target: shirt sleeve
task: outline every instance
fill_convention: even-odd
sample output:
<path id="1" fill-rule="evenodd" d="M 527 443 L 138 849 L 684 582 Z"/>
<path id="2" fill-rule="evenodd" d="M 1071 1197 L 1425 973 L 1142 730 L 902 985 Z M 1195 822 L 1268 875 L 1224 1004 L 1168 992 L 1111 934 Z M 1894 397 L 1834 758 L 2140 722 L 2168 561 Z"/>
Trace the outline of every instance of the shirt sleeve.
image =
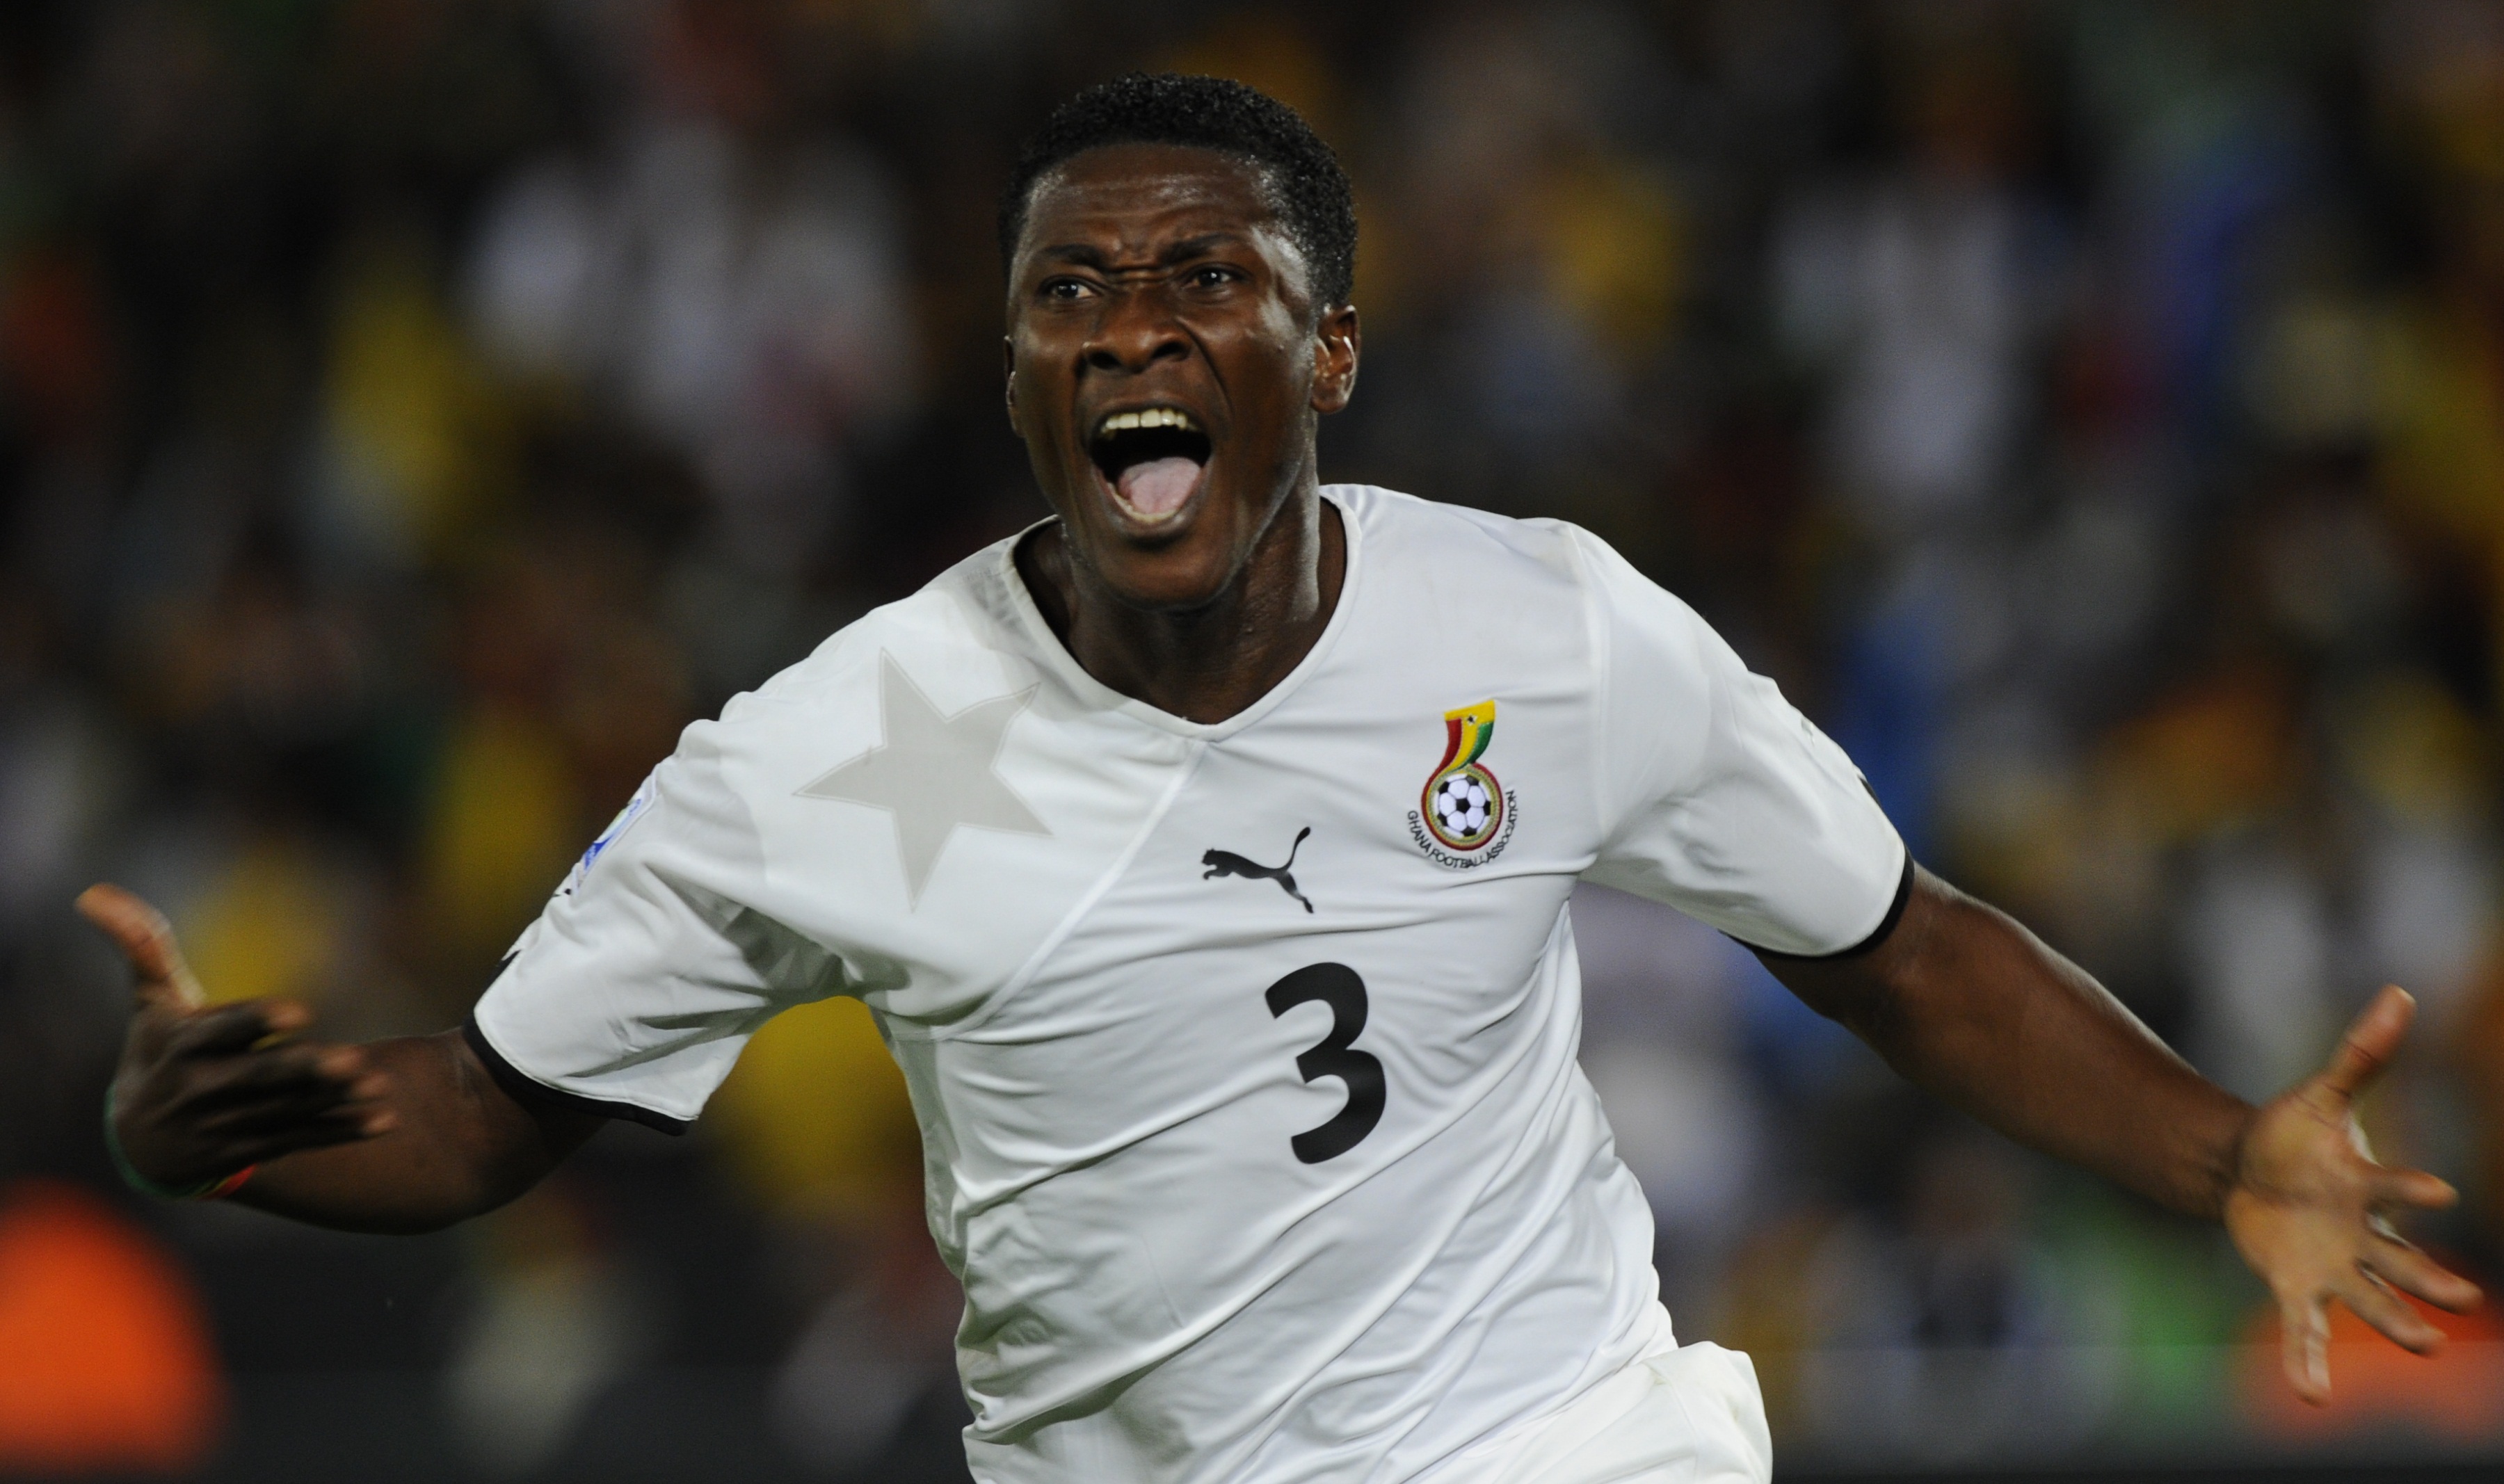
<path id="1" fill-rule="evenodd" d="M 1603 839 L 1587 880 L 1671 905 L 1752 947 L 1793 956 L 1847 952 L 1882 935 L 1899 914 L 1912 876 L 1908 851 L 1847 755 L 1784 699 L 1774 682 L 1749 672 L 1733 650 L 1686 604 L 1646 578 L 1602 541 L 1579 531 L 1601 675 L 1595 765 Z"/>
<path id="2" fill-rule="evenodd" d="M 762 847 L 750 811 L 726 779 L 722 739 L 727 722 L 696 724 L 587 851 L 516 944 L 465 1027 L 470 1043 L 505 1089 L 524 1099 L 550 1099 L 678 1133 L 697 1116 L 755 1030 L 781 1010 L 846 991 L 844 966 L 834 954 L 749 907 L 763 879 Z"/>

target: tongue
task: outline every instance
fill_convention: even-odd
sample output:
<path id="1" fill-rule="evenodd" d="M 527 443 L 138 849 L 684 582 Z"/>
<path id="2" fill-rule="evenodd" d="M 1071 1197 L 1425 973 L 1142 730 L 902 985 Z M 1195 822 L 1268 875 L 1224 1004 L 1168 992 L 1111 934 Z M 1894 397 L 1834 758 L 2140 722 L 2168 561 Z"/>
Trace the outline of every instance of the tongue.
<path id="1" fill-rule="evenodd" d="M 1163 516 L 1179 509 L 1188 499 L 1200 476 L 1201 466 L 1184 457 L 1168 457 L 1130 466 L 1120 472 L 1118 486 L 1122 499 L 1135 510 L 1146 516 Z"/>

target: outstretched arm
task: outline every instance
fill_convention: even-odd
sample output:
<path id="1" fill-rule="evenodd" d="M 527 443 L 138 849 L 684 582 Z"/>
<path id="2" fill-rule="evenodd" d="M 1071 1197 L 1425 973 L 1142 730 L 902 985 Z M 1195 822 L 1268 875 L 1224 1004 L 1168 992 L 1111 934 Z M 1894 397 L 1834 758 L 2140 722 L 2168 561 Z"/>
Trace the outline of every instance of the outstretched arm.
<path id="1" fill-rule="evenodd" d="M 1896 928 L 1868 951 L 1830 960 L 1763 955 L 1770 970 L 1809 1005 L 1856 1032 L 1905 1077 L 2022 1142 L 2092 1169 L 2173 1208 L 2224 1221 L 2245 1260 L 2270 1286 L 2282 1311 L 2288 1378 L 2309 1401 L 2327 1400 L 2326 1304 L 2335 1297 L 2401 1345 L 2423 1354 L 2442 1338 L 2394 1290 L 2458 1312 L 2479 1301 L 2477 1287 L 2438 1266 L 2392 1232 L 2382 1217 L 2397 1207 L 2441 1208 L 2456 1198 L 2450 1186 L 2425 1172 L 2382 1168 L 2364 1152 L 2348 1112 L 2352 1098 L 2398 1048 L 2414 1010 L 2408 995 L 2388 988 L 2357 1021 L 2327 1070 L 2256 1110 L 2199 1076 L 2091 978 L 2007 916 L 1922 871 Z"/>
<path id="2" fill-rule="evenodd" d="M 112 1129 L 125 1160 L 144 1181 L 170 1191 L 195 1190 L 258 1165 L 233 1199 L 316 1225 L 362 1231 L 410 1232 L 435 1229 L 498 1207 L 525 1191 L 596 1130 L 600 1118 L 551 1104 L 525 1104 L 503 1090 L 458 1031 L 347 1047 L 303 1039 L 313 1018 L 301 1004 L 271 999 L 207 1007 L 161 915 L 122 888 L 101 884 L 81 895 L 79 909 L 113 939 L 136 971 L 135 1006 L 113 1089 Z"/>

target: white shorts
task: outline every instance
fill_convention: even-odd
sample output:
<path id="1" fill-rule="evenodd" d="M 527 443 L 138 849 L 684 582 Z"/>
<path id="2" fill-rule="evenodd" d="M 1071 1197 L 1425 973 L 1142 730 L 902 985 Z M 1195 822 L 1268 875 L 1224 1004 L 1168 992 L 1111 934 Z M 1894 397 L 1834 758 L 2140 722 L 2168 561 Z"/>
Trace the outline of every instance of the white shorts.
<path id="1" fill-rule="evenodd" d="M 1706 1342 L 1680 1347 L 1670 1340 L 1589 1388 L 1563 1407 L 1474 1448 L 1432 1475 L 1437 1484 L 1770 1484 L 1771 1442 L 1756 1373 L 1748 1356 Z"/>

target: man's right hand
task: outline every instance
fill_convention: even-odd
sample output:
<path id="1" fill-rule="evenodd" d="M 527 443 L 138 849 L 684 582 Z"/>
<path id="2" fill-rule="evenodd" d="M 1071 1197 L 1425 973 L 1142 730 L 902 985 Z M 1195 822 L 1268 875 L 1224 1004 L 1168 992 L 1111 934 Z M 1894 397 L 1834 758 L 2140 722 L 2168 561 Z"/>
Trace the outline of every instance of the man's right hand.
<path id="1" fill-rule="evenodd" d="M 257 1000 L 211 1007 L 189 970 L 165 917 L 144 900 L 119 886 L 98 883 L 78 898 L 79 911 L 112 938 L 136 972 L 134 1010 L 113 1087 L 113 1131 L 130 1167 L 147 1181 L 175 1191 L 204 1187 L 243 1169 L 297 1152 L 372 1138 L 393 1128 L 397 1118 L 386 1104 L 392 1084 L 364 1049 L 296 1039 L 313 1021 L 305 1006 L 287 1000 Z"/>

